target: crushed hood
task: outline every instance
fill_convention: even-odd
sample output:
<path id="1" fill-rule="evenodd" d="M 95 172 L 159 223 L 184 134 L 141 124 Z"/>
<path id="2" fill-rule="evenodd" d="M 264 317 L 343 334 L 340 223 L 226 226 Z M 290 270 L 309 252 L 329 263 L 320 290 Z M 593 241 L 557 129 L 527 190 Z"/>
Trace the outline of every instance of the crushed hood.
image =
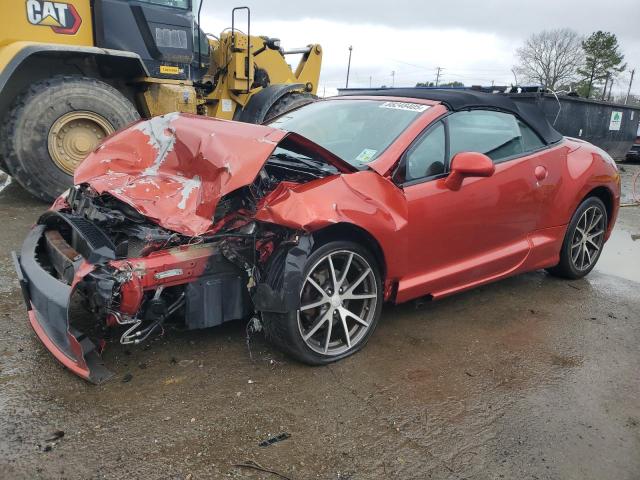
<path id="1" fill-rule="evenodd" d="M 280 141 L 292 135 L 302 142 L 310 142 L 300 136 L 269 127 L 175 113 L 136 123 L 110 137 L 77 168 L 74 179 L 76 184 L 88 183 L 99 193 L 109 193 L 165 228 L 190 236 L 200 235 L 210 229 L 217 204 L 221 197 L 241 187 L 251 184 Z M 341 171 L 348 171 L 341 159 L 334 158 L 332 163 Z"/>

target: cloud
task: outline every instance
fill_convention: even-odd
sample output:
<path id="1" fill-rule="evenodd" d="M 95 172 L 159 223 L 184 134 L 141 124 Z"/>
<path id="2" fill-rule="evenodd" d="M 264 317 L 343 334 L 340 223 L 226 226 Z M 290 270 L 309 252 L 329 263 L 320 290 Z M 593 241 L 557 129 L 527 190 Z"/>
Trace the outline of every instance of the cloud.
<path id="1" fill-rule="evenodd" d="M 326 0 L 306 3 L 272 0 L 268 2 L 246 1 L 252 10 L 252 34 L 280 37 L 285 48 L 297 47 L 319 42 L 324 50 L 321 87 L 332 89 L 344 86 L 349 45 L 353 46 L 350 86 L 357 87 L 391 85 L 394 71 L 396 85 L 414 85 L 417 81 L 435 81 L 437 67 L 443 67 L 441 81 L 461 81 L 467 84 L 505 84 L 513 81 L 511 68 L 515 62 L 514 51 L 529 34 L 545 29 L 569 26 L 584 35 L 598 29 L 611 31 L 617 34 L 630 68 L 640 67 L 640 36 L 638 32 L 638 0 L 623 0 L 603 6 L 602 2 L 570 0 L 515 3 L 511 1 L 487 0 L 481 3 L 464 0 L 437 3 L 397 0 L 393 2 L 343 1 Z M 202 23 L 209 32 L 216 33 L 231 25 L 231 10 L 236 4 L 229 1 L 205 0 Z M 629 77 L 626 73 L 621 75 L 616 90 L 623 89 Z M 238 13 L 237 21 L 243 30 L 246 23 L 245 13 Z"/>
<path id="2" fill-rule="evenodd" d="M 638 36 L 638 0 L 619 0 L 605 4 L 598 0 L 539 0 L 535 2 L 515 2 L 507 0 L 458 0 L 454 2 L 437 2 L 402 0 L 387 2 L 364 0 L 323 0 L 319 2 L 296 2 L 281 0 L 245 2 L 252 10 L 254 17 L 266 20 L 297 20 L 305 17 L 329 20 L 342 23 L 386 25 L 399 30 L 407 28 L 431 28 L 440 29 L 455 28 L 518 37 L 546 28 L 570 27 L 582 33 L 587 33 L 598 29 L 609 30 L 628 37 Z M 212 15 L 230 15 L 231 9 L 238 5 L 232 1 L 205 0 L 203 10 Z"/>

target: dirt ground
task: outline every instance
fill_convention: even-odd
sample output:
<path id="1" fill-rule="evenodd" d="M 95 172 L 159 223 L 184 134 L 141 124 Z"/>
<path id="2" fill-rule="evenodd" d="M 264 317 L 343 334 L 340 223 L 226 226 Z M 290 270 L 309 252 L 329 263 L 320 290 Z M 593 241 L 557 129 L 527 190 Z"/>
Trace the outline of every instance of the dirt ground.
<path id="1" fill-rule="evenodd" d="M 625 207 L 596 271 L 583 280 L 568 282 L 550 277 L 541 271 L 518 276 L 434 303 L 415 302 L 385 309 L 378 329 L 363 352 L 330 367 L 310 368 L 287 359 L 254 334 L 247 345 L 244 321 L 201 332 L 172 331 L 139 349 L 110 345 L 105 355 L 107 366 L 118 374 L 102 386 L 92 386 L 64 370 L 43 347 L 30 329 L 8 252 L 19 247 L 29 227 L 45 207 L 11 184 L 0 195 L 0 478 L 177 478 L 279 478 L 272 474 L 233 465 L 253 461 L 290 479 L 368 479 L 373 478 L 434 479 L 640 479 L 640 238 L 640 207 Z M 624 165 L 625 199 L 630 202 L 629 180 L 640 165 Z M 267 447 L 258 444 L 283 432 L 291 437 Z"/>

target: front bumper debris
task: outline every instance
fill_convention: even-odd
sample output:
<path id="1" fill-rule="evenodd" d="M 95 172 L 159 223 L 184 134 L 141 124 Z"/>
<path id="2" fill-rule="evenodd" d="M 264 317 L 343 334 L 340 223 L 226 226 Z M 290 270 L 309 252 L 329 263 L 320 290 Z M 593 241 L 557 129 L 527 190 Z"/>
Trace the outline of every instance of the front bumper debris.
<path id="1" fill-rule="evenodd" d="M 98 351 L 98 347 L 85 335 L 69 325 L 69 311 L 71 298 L 78 281 L 91 270 L 87 264 L 78 269 L 71 285 L 67 285 L 54 277 L 38 263 L 36 250 L 44 235 L 45 225 L 38 225 L 31 230 L 24 242 L 19 256 L 13 252 L 14 263 L 25 301 L 31 326 L 39 338 L 56 359 L 75 374 L 93 383 L 100 383 L 109 379 L 114 374 L 105 368 Z"/>
<path id="2" fill-rule="evenodd" d="M 254 310 L 249 293 L 249 286 L 255 284 L 253 265 L 242 263 L 242 258 L 251 258 L 246 250 L 253 247 L 253 242 L 242 237 L 236 242 L 224 237 L 215 242 L 177 245 L 152 251 L 136 257 L 117 256 L 116 248 L 101 228 L 79 216 L 58 212 L 47 212 L 25 238 L 20 254 L 12 253 L 17 274 L 23 293 L 31 325 L 43 343 L 60 362 L 75 374 L 93 383 L 102 383 L 113 375 L 103 364 L 101 354 L 106 344 L 105 337 L 110 338 L 120 329 L 120 344 L 138 344 L 144 342 L 152 333 L 164 331 L 163 323 L 175 314 L 175 318 L 182 317 L 186 329 L 200 329 L 216 326 L 229 321 L 248 317 Z M 142 252 L 135 243 L 133 251 Z"/>

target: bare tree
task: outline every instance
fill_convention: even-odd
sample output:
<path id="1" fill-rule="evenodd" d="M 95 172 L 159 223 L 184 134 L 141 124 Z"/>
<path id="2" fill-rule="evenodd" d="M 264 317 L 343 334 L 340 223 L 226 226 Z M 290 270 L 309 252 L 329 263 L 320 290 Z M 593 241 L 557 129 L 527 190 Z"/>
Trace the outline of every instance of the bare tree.
<path id="1" fill-rule="evenodd" d="M 549 89 L 554 90 L 569 84 L 577 78 L 577 69 L 582 65 L 584 56 L 580 36 L 572 30 L 563 27 L 563 29 L 547 30 L 532 35 L 527 39 L 522 47 L 517 49 L 518 64 L 515 68 L 519 75 L 527 81 L 538 83 Z"/>

